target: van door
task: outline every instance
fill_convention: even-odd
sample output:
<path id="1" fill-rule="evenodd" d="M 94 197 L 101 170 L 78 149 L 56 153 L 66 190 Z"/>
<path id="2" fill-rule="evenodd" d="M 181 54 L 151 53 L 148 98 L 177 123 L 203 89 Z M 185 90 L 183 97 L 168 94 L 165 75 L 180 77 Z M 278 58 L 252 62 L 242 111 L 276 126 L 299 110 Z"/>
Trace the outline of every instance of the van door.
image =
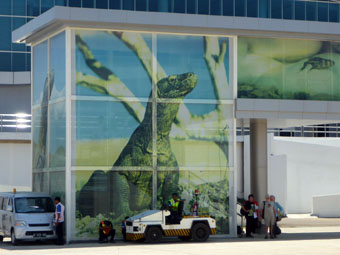
<path id="1" fill-rule="evenodd" d="M 2 211 L 2 227 L 4 235 L 4 236 L 8 236 L 9 235 L 8 232 L 7 228 L 8 224 L 7 225 L 8 217 L 7 207 L 8 203 L 8 199 L 6 196 L 3 200 Z"/>
<path id="2" fill-rule="evenodd" d="M 7 208 L 6 212 L 6 223 L 5 227 L 7 235 L 10 235 L 11 233 L 12 225 L 14 228 L 14 224 L 13 222 L 14 218 L 13 209 L 13 198 L 8 198 Z"/>

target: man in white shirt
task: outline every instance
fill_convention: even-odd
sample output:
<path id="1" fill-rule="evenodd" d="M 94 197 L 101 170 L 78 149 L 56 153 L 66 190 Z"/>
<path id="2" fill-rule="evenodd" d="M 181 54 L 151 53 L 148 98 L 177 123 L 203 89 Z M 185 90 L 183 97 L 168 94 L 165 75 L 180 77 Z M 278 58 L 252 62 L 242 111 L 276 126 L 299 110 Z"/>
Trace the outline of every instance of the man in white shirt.
<path id="1" fill-rule="evenodd" d="M 63 231 L 64 219 L 64 206 L 61 204 L 60 199 L 61 201 L 60 197 L 56 197 L 55 200 L 56 207 L 55 212 L 55 219 L 56 229 L 57 241 L 57 245 L 64 245 Z"/>

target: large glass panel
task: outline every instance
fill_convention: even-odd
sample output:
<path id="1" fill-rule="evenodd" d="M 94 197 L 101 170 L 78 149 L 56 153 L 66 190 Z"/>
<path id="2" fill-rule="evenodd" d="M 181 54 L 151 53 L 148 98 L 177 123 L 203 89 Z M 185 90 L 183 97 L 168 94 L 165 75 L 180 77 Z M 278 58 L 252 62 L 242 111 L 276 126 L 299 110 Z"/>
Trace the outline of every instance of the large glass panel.
<path id="1" fill-rule="evenodd" d="M 12 53 L 12 71 L 25 71 L 26 69 L 26 55 L 23 53 Z"/>
<path id="2" fill-rule="evenodd" d="M 18 28 L 26 23 L 26 18 L 12 18 L 12 23 L 13 21 L 12 27 L 12 31 Z M 26 51 L 26 45 L 23 43 L 12 43 L 12 50 L 15 51 Z"/>
<path id="3" fill-rule="evenodd" d="M 205 170 L 199 171 L 195 170 L 187 171 L 189 170 L 169 171 L 158 171 L 157 178 L 157 188 L 158 186 L 157 194 L 158 206 L 167 205 L 172 193 L 177 192 L 180 198 L 185 200 L 183 210 L 185 214 L 191 214 L 193 210 L 193 206 L 196 201 L 198 204 L 198 215 L 211 215 L 216 219 L 217 233 L 220 234 L 229 234 L 229 189 L 228 185 L 229 177 L 229 173 L 226 168 L 222 168 L 219 170 Z M 198 190 L 199 194 L 196 199 L 195 190 Z"/>
<path id="4" fill-rule="evenodd" d="M 82 7 L 85 8 L 94 8 L 94 0 L 82 0 Z"/>
<path id="5" fill-rule="evenodd" d="M 96 0 L 96 8 L 101 9 L 108 9 L 108 0 Z"/>
<path id="6" fill-rule="evenodd" d="M 12 11 L 13 15 L 27 16 L 26 15 L 26 0 L 16 0 L 12 1 L 13 6 Z M 1 6 L 0 8 L 1 10 Z"/>
<path id="7" fill-rule="evenodd" d="M 58 6 L 67 6 L 67 0 L 55 0 L 55 5 Z"/>
<path id="8" fill-rule="evenodd" d="M 146 11 L 147 9 L 147 0 L 136 0 L 136 10 L 139 11 Z"/>
<path id="9" fill-rule="evenodd" d="M 258 4 L 258 0 L 247 0 L 247 17 L 258 17 L 258 11 L 259 7 Z"/>
<path id="10" fill-rule="evenodd" d="M 223 15 L 226 16 L 234 16 L 234 0 L 223 0 Z"/>
<path id="11" fill-rule="evenodd" d="M 284 0 L 283 3 L 283 19 L 293 19 L 294 15 L 294 0 Z"/>
<path id="12" fill-rule="evenodd" d="M 62 203 L 65 203 L 65 171 L 51 171 L 50 173 L 49 171 L 50 184 L 50 188 L 49 193 L 53 198 L 57 197 L 57 196 L 61 198 Z"/>
<path id="13" fill-rule="evenodd" d="M 198 4 L 197 0 L 187 0 L 187 13 L 192 14 L 196 14 L 198 11 L 198 6 L 197 2 Z"/>
<path id="14" fill-rule="evenodd" d="M 40 0 L 27 0 L 27 16 L 36 16 L 40 15 Z"/>
<path id="15" fill-rule="evenodd" d="M 169 149 L 165 145 L 165 141 L 161 139 L 157 139 L 158 167 L 173 168 L 178 166 L 183 167 L 191 167 L 195 169 L 205 167 L 216 167 L 225 166 L 229 164 L 228 147 L 228 137 L 232 124 L 230 120 L 232 119 L 232 105 L 201 104 L 197 103 L 193 104 L 183 103 L 184 104 L 168 103 L 159 103 L 157 106 L 157 133 L 159 137 L 165 132 L 170 130 L 170 140 Z M 175 111 L 177 106 L 177 112 L 176 119 L 181 122 L 186 120 L 187 122 L 172 128 L 169 124 L 169 115 L 165 116 L 164 113 L 171 110 Z M 187 117 L 187 111 L 202 119 L 202 121 L 196 121 Z M 165 153 L 171 149 L 174 155 L 169 156 Z M 210 118 L 206 116 L 215 116 Z"/>
<path id="16" fill-rule="evenodd" d="M 66 60 L 65 53 L 66 55 L 65 40 L 65 33 L 63 32 L 55 36 L 50 39 L 50 72 L 51 86 L 50 90 L 51 96 L 50 95 L 51 100 L 61 97 L 65 97 L 66 70 Z"/>
<path id="17" fill-rule="evenodd" d="M 123 3 L 123 10 L 134 10 L 134 0 L 124 0 Z"/>
<path id="18" fill-rule="evenodd" d="M 48 101 L 48 49 L 47 41 L 44 42 L 38 45 L 33 48 L 33 60 L 34 64 L 33 77 L 33 105 L 39 104 L 43 104 L 46 105 Z"/>
<path id="19" fill-rule="evenodd" d="M 69 2 L 69 6 L 72 7 L 81 7 L 81 0 L 68 0 Z"/>
<path id="20" fill-rule="evenodd" d="M 121 0 L 109 0 L 109 8 L 112 9 L 121 9 Z"/>
<path id="21" fill-rule="evenodd" d="M 158 10 L 158 0 L 150 0 L 148 1 L 149 3 L 149 11 L 153 12 L 157 12 Z"/>
<path id="22" fill-rule="evenodd" d="M 173 12 L 178 13 L 185 13 L 185 4 L 186 2 L 182 0 L 174 0 L 174 8 Z"/>
<path id="23" fill-rule="evenodd" d="M 269 18 L 270 16 L 270 0 L 259 0 L 259 17 L 264 18 Z"/>
<path id="24" fill-rule="evenodd" d="M 329 21 L 332 22 L 339 22 L 339 7 L 340 5 L 337 3 L 329 3 Z"/>
<path id="25" fill-rule="evenodd" d="M 198 13 L 201 14 L 209 14 L 209 0 L 198 0 Z"/>
<path id="26" fill-rule="evenodd" d="M 122 96 L 131 97 L 139 96 L 148 98 L 151 90 L 151 82 L 150 82 L 152 62 L 151 53 L 151 35 L 138 33 L 124 32 L 123 33 L 117 32 L 101 31 L 89 32 L 80 30 L 76 32 L 76 45 L 77 43 L 76 56 L 77 84 L 76 91 L 77 95 L 84 95 L 99 96 L 114 95 L 114 97 L 118 97 Z M 145 62 L 141 63 L 141 57 Z"/>
<path id="27" fill-rule="evenodd" d="M 54 6 L 54 0 L 43 0 L 45 1 L 41 1 L 41 13 L 42 13 L 46 11 Z"/>
<path id="28" fill-rule="evenodd" d="M 222 89 L 219 94 L 220 98 L 231 98 L 230 87 L 228 84 L 228 71 L 229 67 L 228 56 L 228 38 L 189 36 L 157 35 L 157 59 L 160 64 L 168 74 L 180 74 L 192 72 L 198 76 L 198 82 L 194 91 L 185 97 L 189 99 L 216 99 L 215 88 L 217 86 Z M 214 70 L 210 69 L 218 61 L 222 64 L 219 69 Z M 214 80 L 217 75 L 220 79 L 219 81 Z M 222 58 L 215 58 L 220 55 Z M 206 59 L 202 57 L 206 55 Z"/>
<path id="29" fill-rule="evenodd" d="M 222 4 L 222 0 L 210 0 L 210 14 L 213 15 L 221 15 L 222 11 Z"/>
<path id="30" fill-rule="evenodd" d="M 0 71 L 12 71 L 11 68 L 12 67 L 11 62 L 11 53 L 8 53 L 0 52 L 0 60 L 1 58 L 0 65 Z"/>
<path id="31" fill-rule="evenodd" d="M 328 3 L 324 3 L 318 2 L 318 21 L 321 21 L 328 22 L 328 12 L 329 14 L 328 7 Z"/>
<path id="32" fill-rule="evenodd" d="M 312 21 L 316 21 L 317 19 L 317 3 L 315 2 L 307 2 L 306 5 L 306 20 Z"/>
<path id="33" fill-rule="evenodd" d="M 49 151 L 49 165 L 51 168 L 58 167 L 65 167 L 65 163 L 66 129 L 66 120 L 65 105 L 65 101 L 60 101 L 62 102 L 51 104 L 49 106 L 49 116 L 50 128 Z"/>
<path id="34" fill-rule="evenodd" d="M 282 19 L 282 0 L 271 0 L 271 18 L 276 19 Z"/>
<path id="35" fill-rule="evenodd" d="M 306 2 L 301 0 L 296 0 L 295 3 L 295 19 L 298 20 L 305 20 L 306 18 Z"/>
<path id="36" fill-rule="evenodd" d="M 76 202 L 76 237 L 87 238 L 98 238 L 98 226 L 101 220 L 107 219 L 111 221 L 115 229 L 121 229 L 121 223 L 126 216 L 132 216 L 144 211 L 152 209 L 152 171 L 110 171 L 106 172 L 102 170 L 98 169 L 94 171 L 76 171 L 76 191 L 77 195 Z M 115 233 L 120 237 L 120 230 Z"/>
<path id="37" fill-rule="evenodd" d="M 162 12 L 170 12 L 171 8 L 171 0 L 156 0 L 157 2 L 157 7 L 158 7 L 157 11 Z"/>
<path id="38" fill-rule="evenodd" d="M 236 0 L 235 3 L 235 16 L 246 16 L 246 0 Z"/>
<path id="39" fill-rule="evenodd" d="M 10 51 L 11 49 L 11 18 L 9 17 L 0 17 L 0 30 L 2 34 L 2 35 L 0 38 L 0 50 L 5 50 Z"/>
<path id="40" fill-rule="evenodd" d="M 0 3 L 0 14 L 5 15 L 11 15 L 11 0 L 1 0 Z"/>
<path id="41" fill-rule="evenodd" d="M 48 166 L 48 161 L 47 163 L 48 157 L 47 137 L 48 129 L 48 111 L 47 106 L 42 106 L 44 107 L 33 109 L 32 112 L 33 139 L 33 168 L 33 172 L 37 171 L 41 171 Z"/>
<path id="42" fill-rule="evenodd" d="M 76 106 L 76 123 L 74 123 L 76 132 L 76 156 L 72 165 L 83 166 L 108 166 L 112 167 L 122 153 L 129 155 L 128 151 L 130 151 L 138 140 L 132 136 L 139 124 L 125 106 L 123 102 L 87 101 L 77 101 Z M 135 157 L 120 163 L 126 166 L 152 166 L 152 163 L 148 157 L 139 157 L 135 153 Z M 151 120 L 146 119 L 143 124 L 151 128 L 152 125 Z M 144 131 L 143 136 L 150 138 L 151 132 L 149 129 Z M 140 105 L 145 109 L 146 103 Z M 153 146 L 148 144 L 144 146 Z M 147 150 L 152 150 L 152 147 Z"/>
<path id="43" fill-rule="evenodd" d="M 243 70 L 238 72 L 238 96 L 246 98 L 290 99 L 303 100 L 336 100 L 340 87 L 338 82 L 340 70 L 336 64 L 338 57 L 338 43 L 332 43 L 324 41 L 270 38 L 252 38 L 240 37 L 238 41 L 238 70 Z"/>
<path id="44" fill-rule="evenodd" d="M 49 173 L 35 172 L 33 172 L 33 192 L 38 192 L 49 193 Z"/>

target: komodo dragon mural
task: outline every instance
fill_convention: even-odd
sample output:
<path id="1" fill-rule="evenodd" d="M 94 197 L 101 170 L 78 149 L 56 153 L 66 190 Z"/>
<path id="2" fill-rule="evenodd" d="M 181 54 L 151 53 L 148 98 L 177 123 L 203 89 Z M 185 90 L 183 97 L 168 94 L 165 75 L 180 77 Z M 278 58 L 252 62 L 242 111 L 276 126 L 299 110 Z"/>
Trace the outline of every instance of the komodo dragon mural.
<path id="1" fill-rule="evenodd" d="M 88 181 L 80 191 L 77 207 L 82 215 L 96 216 L 97 212 L 104 213 L 114 212 L 116 216 L 128 215 L 133 211 L 147 208 L 151 206 L 152 194 L 152 172 L 130 171 L 110 171 L 106 173 L 99 170 L 93 173 Z M 179 178 L 178 166 L 177 161 L 171 149 L 169 135 L 180 105 L 178 101 L 175 103 L 157 103 L 157 165 L 169 167 L 177 169 L 176 171 L 158 173 L 158 198 L 160 204 L 170 198 L 172 192 L 177 191 Z M 116 161 L 113 166 L 152 166 L 153 149 L 152 134 L 152 101 L 148 102 L 143 120 L 131 136 L 127 144 Z M 172 75 L 162 79 L 157 84 L 156 89 L 157 97 L 160 98 L 182 99 L 195 88 L 197 81 L 197 76 L 192 73 L 187 73 L 178 75 Z M 93 188 L 98 187 L 101 182 L 100 188 L 102 192 L 94 192 Z M 93 206 L 95 204 L 101 205 L 100 208 Z M 153 99 L 151 93 L 149 99 Z"/>

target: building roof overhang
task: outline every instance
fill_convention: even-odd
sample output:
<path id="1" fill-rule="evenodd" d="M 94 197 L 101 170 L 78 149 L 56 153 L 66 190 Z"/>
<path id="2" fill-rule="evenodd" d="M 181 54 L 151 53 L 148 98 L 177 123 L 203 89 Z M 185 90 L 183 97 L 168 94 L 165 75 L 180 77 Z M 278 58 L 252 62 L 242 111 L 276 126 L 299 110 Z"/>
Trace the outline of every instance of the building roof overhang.
<path id="1" fill-rule="evenodd" d="M 307 39 L 330 40 L 340 40 L 340 23 L 336 23 L 309 21 L 286 20 L 242 17 L 212 16 L 206 15 L 148 12 L 78 8 L 56 6 L 24 25 L 12 32 L 13 42 L 21 43 L 32 44 L 58 31 L 68 27 L 75 28 L 103 29 L 114 30 L 123 30 L 145 32 L 149 32 L 210 35 L 229 36 L 239 35 L 244 36 L 278 37 Z"/>

